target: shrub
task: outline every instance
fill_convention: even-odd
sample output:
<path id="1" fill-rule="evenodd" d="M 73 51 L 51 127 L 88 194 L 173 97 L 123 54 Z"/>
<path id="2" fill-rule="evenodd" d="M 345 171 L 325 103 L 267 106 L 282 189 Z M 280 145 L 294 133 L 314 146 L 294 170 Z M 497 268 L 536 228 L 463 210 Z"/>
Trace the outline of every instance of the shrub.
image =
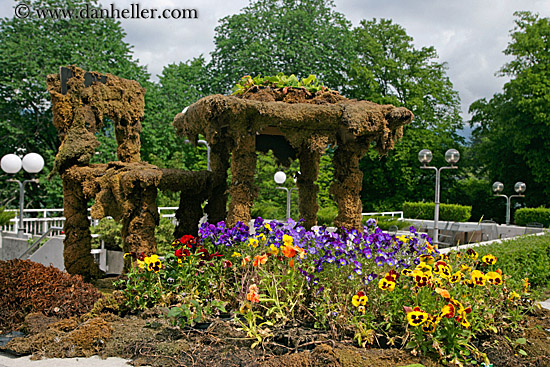
<path id="1" fill-rule="evenodd" d="M 26 315 L 33 312 L 40 312 L 47 316 L 55 316 L 65 318 L 86 313 L 92 308 L 96 300 L 103 296 L 91 285 L 83 281 L 81 276 L 69 274 L 51 266 L 49 267 L 26 260 L 15 259 L 7 261 L 0 261 L 0 305 L 0 333 L 4 330 L 8 330 L 15 325 L 21 323 Z"/>
<path id="2" fill-rule="evenodd" d="M 7 212 L 5 211 L 5 207 L 0 207 L 0 226 L 3 226 L 9 223 L 11 219 L 15 218 L 16 212 Z"/>
<path id="3" fill-rule="evenodd" d="M 519 282 L 524 278 L 528 278 L 530 283 L 534 287 L 550 287 L 550 267 L 547 266 L 550 262 L 550 234 L 546 234 L 539 236 L 532 236 L 503 241 L 502 243 L 495 243 L 475 249 L 480 253 L 480 256 L 490 253 L 497 257 L 498 260 L 497 265 L 505 274 L 509 274 L 515 282 Z"/>
<path id="4" fill-rule="evenodd" d="M 111 250 L 121 251 L 122 247 L 122 242 L 121 231 L 122 225 L 114 220 L 115 219 L 108 217 L 100 219 L 98 225 L 90 228 L 92 234 L 99 234 L 100 236 L 92 239 L 92 248 L 99 248 L 102 240 L 106 249 Z"/>
<path id="5" fill-rule="evenodd" d="M 332 226 L 334 221 L 338 214 L 338 210 L 336 207 L 332 206 L 327 206 L 329 207 L 322 208 L 318 211 L 317 216 L 318 225 Z"/>
<path id="6" fill-rule="evenodd" d="M 540 223 L 544 225 L 544 227 L 550 227 L 550 208 L 538 207 L 540 208 L 523 208 L 516 210 L 514 217 L 515 223 L 518 225 L 523 226 L 529 223 L 535 222 Z"/>
<path id="7" fill-rule="evenodd" d="M 413 202 L 406 202 L 402 204 L 405 218 L 418 219 L 434 220 L 434 215 L 435 203 Z M 472 207 L 455 204 L 440 204 L 440 220 L 446 221 L 465 222 L 471 217 L 471 213 Z"/>

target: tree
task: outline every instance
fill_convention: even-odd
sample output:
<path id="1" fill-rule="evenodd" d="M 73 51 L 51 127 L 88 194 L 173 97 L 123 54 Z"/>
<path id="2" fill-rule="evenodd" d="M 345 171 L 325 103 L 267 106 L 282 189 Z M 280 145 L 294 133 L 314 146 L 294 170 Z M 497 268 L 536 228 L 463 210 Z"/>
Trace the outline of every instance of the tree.
<path id="1" fill-rule="evenodd" d="M 244 8 L 241 13 L 222 18 L 216 30 L 215 47 L 209 67 L 216 92 L 227 93 L 235 83 L 244 75 L 275 75 L 280 72 L 304 77 L 313 74 L 331 88 L 338 89 L 344 86 L 347 64 L 351 58 L 350 23 L 342 14 L 335 11 L 333 0 L 251 0 L 250 5 Z"/>
<path id="2" fill-rule="evenodd" d="M 131 46 L 123 41 L 125 34 L 119 23 L 111 19 L 55 19 L 49 18 L 39 19 L 32 13 L 27 19 L 7 18 L 0 19 L 0 138 L 3 143 L 0 147 L 0 156 L 9 153 L 37 152 L 45 157 L 46 167 L 41 177 L 41 188 L 29 184 L 27 202 L 29 206 L 61 207 L 62 203 L 59 179 L 55 179 L 49 182 L 45 179 L 51 168 L 59 143 L 56 131 L 51 122 L 52 118 L 49 96 L 46 86 L 46 75 L 59 72 L 59 66 L 75 64 L 85 69 L 113 74 L 145 83 L 149 77 L 145 67 L 139 65 L 137 60 L 133 59 Z M 98 8 L 96 0 L 33 0 L 24 2 L 34 9 L 71 9 Z M 5 180 L 0 180 L 0 192 L 5 196 L 11 196 L 12 187 L 5 184 Z M 107 120 L 104 130 L 97 135 L 104 136 L 109 134 L 109 124 Z M 107 158 L 110 147 L 102 146 L 100 150 Z"/>
<path id="3" fill-rule="evenodd" d="M 377 103 L 408 107 L 414 114 L 415 118 L 411 125 L 405 127 L 403 139 L 384 157 L 379 157 L 372 149 L 361 162 L 361 168 L 365 174 L 362 195 L 363 205 L 366 210 L 399 210 L 403 201 L 422 200 L 433 200 L 433 174 L 419 170 L 417 156 L 421 149 L 428 148 L 434 152 L 434 163 L 442 165 L 444 150 L 457 147 L 461 140 L 456 131 L 462 124 L 459 108 L 459 97 L 446 73 L 446 65 L 437 61 L 438 55 L 433 47 L 414 48 L 412 37 L 408 36 L 404 28 L 385 19 L 378 20 L 374 19 L 369 21 L 363 20 L 358 27 L 353 30 L 353 36 L 356 56 L 350 66 L 350 81 L 345 91 L 350 97 L 369 100 Z M 442 177 L 445 184 L 452 183 L 452 177 Z"/>
<path id="4" fill-rule="evenodd" d="M 471 125 L 475 127 L 473 134 L 475 139 L 473 148 L 478 158 L 484 165 L 491 181 L 498 180 L 504 183 L 508 193 L 512 193 L 511 189 L 516 181 L 522 181 L 527 184 L 528 190 L 525 201 L 530 206 L 549 204 L 550 187 L 546 184 L 550 181 L 550 168 L 548 161 L 550 146 L 548 139 L 550 135 L 550 64 L 550 18 L 542 18 L 529 12 L 516 12 L 515 28 L 511 32 L 511 40 L 503 53 L 514 58 L 500 69 L 499 75 L 512 78 L 504 86 L 502 93 L 496 93 L 490 100 L 482 99 L 474 102 L 469 108 L 472 115 Z"/>

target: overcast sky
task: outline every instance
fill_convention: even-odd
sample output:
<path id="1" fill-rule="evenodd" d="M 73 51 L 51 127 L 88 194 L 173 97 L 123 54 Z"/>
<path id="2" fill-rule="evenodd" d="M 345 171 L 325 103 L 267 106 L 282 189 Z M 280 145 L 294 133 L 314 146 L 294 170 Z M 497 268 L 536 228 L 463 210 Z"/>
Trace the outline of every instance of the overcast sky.
<path id="1" fill-rule="evenodd" d="M 507 59 L 502 53 L 509 41 L 509 32 L 514 26 L 514 11 L 529 10 L 548 18 L 550 12 L 550 0 L 335 0 L 336 11 L 343 13 L 356 27 L 362 19 L 383 18 L 392 19 L 394 23 L 401 25 L 414 40 L 415 47 L 434 46 L 439 55 L 439 61 L 447 63 L 449 77 L 460 95 L 463 113 L 467 111 L 470 104 L 477 99 L 484 97 L 490 98 L 493 94 L 501 90 L 506 79 L 494 75 Z M 185 61 L 202 54 L 208 59 L 213 47 L 214 30 L 220 18 L 237 13 L 248 4 L 247 0 L 99 0 L 104 8 L 110 8 L 111 4 L 120 9 L 129 8 L 132 3 L 139 4 L 141 8 L 174 9 L 198 9 L 198 19 L 159 19 L 121 20 L 127 35 L 127 42 L 134 46 L 135 55 L 148 69 L 155 79 L 165 65 Z M 14 13 L 12 0 L 0 0 L 0 17 L 12 17 Z M 464 113 L 464 119 L 470 118 Z"/>

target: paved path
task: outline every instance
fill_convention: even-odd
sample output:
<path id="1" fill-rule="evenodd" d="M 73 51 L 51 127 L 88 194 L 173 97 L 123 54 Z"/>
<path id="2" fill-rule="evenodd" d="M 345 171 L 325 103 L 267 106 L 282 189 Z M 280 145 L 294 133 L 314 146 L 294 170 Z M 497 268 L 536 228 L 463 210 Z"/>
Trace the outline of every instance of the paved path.
<path id="1" fill-rule="evenodd" d="M 58 358 L 38 360 L 39 361 L 30 360 L 30 356 L 20 357 L 14 357 L 8 354 L 0 353 L 0 367 L 70 367 L 74 366 L 81 367 L 129 367 L 127 360 L 120 358 L 112 358 L 102 359 L 96 356 L 88 358 L 66 358 L 62 359 Z"/>

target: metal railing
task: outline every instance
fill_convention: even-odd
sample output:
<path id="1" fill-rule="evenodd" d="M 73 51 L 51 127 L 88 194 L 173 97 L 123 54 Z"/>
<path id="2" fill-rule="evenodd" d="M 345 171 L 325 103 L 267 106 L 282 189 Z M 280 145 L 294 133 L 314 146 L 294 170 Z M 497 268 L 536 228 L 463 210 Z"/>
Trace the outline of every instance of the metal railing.
<path id="1" fill-rule="evenodd" d="M 53 209 L 25 209 L 24 212 L 23 226 L 25 234 L 34 235 L 41 235 L 49 232 L 49 237 L 61 234 L 65 221 L 62 208 L 57 208 Z M 19 215 L 15 218 L 11 219 L 9 223 L 0 227 L 0 231 L 16 234 L 19 223 Z M 159 207 L 158 210 L 161 217 L 168 218 L 174 218 L 177 207 Z M 97 225 L 99 221 L 92 219 L 89 215 L 90 224 L 92 227 Z M 8 209 L 5 211 L 19 211 L 15 209 Z M 50 228 L 55 228 L 50 232 Z"/>
<path id="2" fill-rule="evenodd" d="M 392 217 L 399 216 L 400 219 L 404 219 L 403 212 L 404 211 L 393 211 L 391 212 L 378 212 L 362 213 L 362 216 L 390 216 Z"/>

